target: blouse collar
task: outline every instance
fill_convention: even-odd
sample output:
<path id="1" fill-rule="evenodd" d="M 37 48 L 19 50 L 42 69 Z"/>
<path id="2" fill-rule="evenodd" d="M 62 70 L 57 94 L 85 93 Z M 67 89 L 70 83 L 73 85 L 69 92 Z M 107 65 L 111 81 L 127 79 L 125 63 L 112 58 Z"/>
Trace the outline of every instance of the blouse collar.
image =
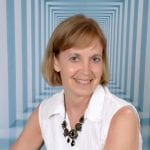
<path id="1" fill-rule="evenodd" d="M 85 118 L 89 119 L 93 121 L 100 121 L 102 117 L 101 114 L 102 116 L 102 111 L 104 99 L 105 93 L 103 86 L 99 85 L 98 85 L 95 90 L 92 96 L 88 106 L 85 113 Z"/>
<path id="2" fill-rule="evenodd" d="M 85 112 L 85 118 L 89 119 L 93 121 L 100 121 L 102 117 L 101 118 L 103 104 L 104 100 L 104 96 L 105 94 L 103 86 L 99 85 L 98 85 L 95 90 L 91 98 L 88 106 Z M 55 115 L 59 115 L 58 114 L 62 116 L 63 117 L 65 117 L 65 113 L 64 100 L 64 90 L 61 91 L 61 92 L 57 94 L 52 97 L 51 107 L 52 108 L 48 110 L 49 118 L 50 118 Z"/>

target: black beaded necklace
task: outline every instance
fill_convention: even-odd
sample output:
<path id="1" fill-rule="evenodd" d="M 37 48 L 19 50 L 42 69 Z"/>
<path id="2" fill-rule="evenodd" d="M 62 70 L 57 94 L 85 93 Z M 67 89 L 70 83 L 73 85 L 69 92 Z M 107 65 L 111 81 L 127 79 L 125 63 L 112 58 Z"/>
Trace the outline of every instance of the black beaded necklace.
<path id="1" fill-rule="evenodd" d="M 71 131 L 68 130 L 67 125 L 66 118 L 62 123 L 62 127 L 64 132 L 63 133 L 64 137 L 67 137 L 67 143 L 70 143 L 71 140 L 71 146 L 74 146 L 75 144 L 75 140 L 76 140 L 78 136 L 78 132 L 82 130 L 82 126 L 84 122 L 84 114 L 79 120 L 79 121 L 80 122 L 76 123 L 75 128 L 70 130 Z"/>

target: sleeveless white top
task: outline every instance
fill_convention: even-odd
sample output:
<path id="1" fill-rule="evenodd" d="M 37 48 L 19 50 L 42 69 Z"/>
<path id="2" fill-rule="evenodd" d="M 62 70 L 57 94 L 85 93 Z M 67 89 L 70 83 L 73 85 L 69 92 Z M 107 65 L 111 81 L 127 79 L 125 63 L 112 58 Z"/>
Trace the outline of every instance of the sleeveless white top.
<path id="1" fill-rule="evenodd" d="M 40 104 L 39 111 L 39 121 L 42 134 L 44 140 L 45 146 L 48 150 L 102 150 L 104 146 L 108 131 L 110 123 L 111 120 L 115 113 L 121 108 L 125 106 L 129 106 L 134 110 L 137 115 L 138 116 L 137 112 L 133 105 L 117 97 L 109 92 L 108 88 L 99 85 L 94 92 L 89 103 L 88 108 L 87 108 L 84 116 L 85 120 L 82 127 L 82 131 L 80 132 L 79 133 L 78 137 L 75 141 L 75 146 L 72 147 L 71 145 L 67 143 L 67 139 L 65 138 L 63 134 L 63 130 L 61 125 L 64 120 L 65 116 L 64 99 L 64 91 L 60 91 L 62 92 L 56 94 L 50 98 L 45 100 Z M 142 150 L 142 140 L 141 135 L 140 133 L 139 140 L 139 150 Z M 70 131 L 70 125 L 67 117 L 67 127 Z"/>

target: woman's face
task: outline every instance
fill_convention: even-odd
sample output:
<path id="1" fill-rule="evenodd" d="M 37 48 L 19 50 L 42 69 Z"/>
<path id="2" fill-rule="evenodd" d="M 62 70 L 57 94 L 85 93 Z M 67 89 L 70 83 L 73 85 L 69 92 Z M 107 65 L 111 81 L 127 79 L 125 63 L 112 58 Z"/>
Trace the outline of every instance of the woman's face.
<path id="1" fill-rule="evenodd" d="M 54 61 L 54 67 L 57 72 L 60 72 L 61 77 L 63 86 L 66 94 L 77 96 L 82 96 L 82 97 L 86 96 L 86 97 L 91 95 L 101 79 L 102 73 L 103 64 L 102 57 L 102 46 L 98 40 L 97 39 L 92 41 L 90 45 L 90 46 L 86 48 L 81 49 L 79 48 L 74 48 L 74 47 L 61 52 L 57 58 L 55 56 Z"/>

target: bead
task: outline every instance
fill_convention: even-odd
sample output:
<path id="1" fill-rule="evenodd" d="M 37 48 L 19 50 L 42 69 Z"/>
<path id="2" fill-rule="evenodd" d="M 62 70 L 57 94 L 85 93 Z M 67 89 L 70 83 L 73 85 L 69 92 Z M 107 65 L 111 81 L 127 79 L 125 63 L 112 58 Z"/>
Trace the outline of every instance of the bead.
<path id="1" fill-rule="evenodd" d="M 69 137 L 67 140 L 67 143 L 71 142 L 70 141 Z"/>
<path id="2" fill-rule="evenodd" d="M 67 124 L 65 120 L 64 120 L 62 124 L 62 128 L 66 128 Z"/>
<path id="3" fill-rule="evenodd" d="M 77 130 L 76 129 L 72 129 L 69 133 L 69 137 L 72 139 L 76 139 L 78 136 Z"/>
<path id="4" fill-rule="evenodd" d="M 64 135 L 65 137 L 69 135 L 69 132 L 67 128 L 65 128 L 64 131 Z"/>
<path id="5" fill-rule="evenodd" d="M 74 146 L 75 145 L 75 141 L 73 140 L 72 139 L 71 146 Z"/>
<path id="6" fill-rule="evenodd" d="M 82 124 L 81 123 L 77 123 L 75 127 L 77 131 L 81 131 L 82 127 Z"/>
<path id="7" fill-rule="evenodd" d="M 84 116 L 82 116 L 79 121 L 80 123 L 84 123 Z"/>

